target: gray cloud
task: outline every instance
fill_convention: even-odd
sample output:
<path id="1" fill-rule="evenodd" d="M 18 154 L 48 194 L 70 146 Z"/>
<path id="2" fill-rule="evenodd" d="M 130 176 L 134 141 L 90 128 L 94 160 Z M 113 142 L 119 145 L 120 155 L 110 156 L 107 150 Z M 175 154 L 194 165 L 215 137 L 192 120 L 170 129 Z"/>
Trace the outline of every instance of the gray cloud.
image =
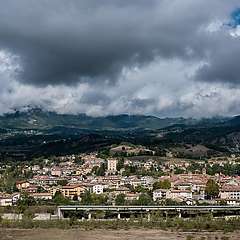
<path id="1" fill-rule="evenodd" d="M 201 67 L 199 69 L 196 74 L 196 79 L 201 81 L 214 82 L 219 82 L 228 83 L 232 85 L 240 84 L 240 70 L 239 66 L 240 58 L 240 45 L 239 38 L 233 37 L 228 34 L 228 36 L 224 35 L 216 34 L 218 39 L 214 38 L 216 46 L 212 47 L 205 64 Z"/>
<path id="2" fill-rule="evenodd" d="M 209 47 L 206 37 L 199 29 L 216 18 L 224 17 L 234 9 L 237 1 L 232 0 L 225 4 L 215 0 L 211 1 L 201 0 L 194 1 L 186 0 L 181 1 L 151 0 L 146 1 L 142 0 L 125 1 L 119 0 L 86 0 L 82 1 L 72 0 L 53 0 L 49 1 L 43 0 L 35 2 L 27 0 L 10 0 L 6 2 L 2 0 L 2 7 L 0 11 L 1 20 L 0 25 L 0 46 L 21 57 L 22 70 L 19 74 L 18 80 L 25 83 L 43 86 L 50 84 L 70 84 L 78 82 L 115 81 L 124 68 L 129 68 L 149 63 L 157 56 L 165 58 L 202 59 Z"/>
<path id="3" fill-rule="evenodd" d="M 46 109 L 64 113 L 78 113 L 83 112 L 93 116 L 100 115 L 128 113 L 133 114 L 152 114 L 160 116 L 182 116 L 195 117 L 239 114 L 240 74 L 238 64 L 240 60 L 239 34 L 237 29 L 232 29 L 222 23 L 230 22 L 230 14 L 239 4 L 237 0 L 222 1 L 216 0 L 180 0 L 134 0 L 130 1 L 116 0 L 67 0 L 41 0 L 37 1 L 21 0 L 0 1 L 1 6 L 0 11 L 1 20 L 0 25 L 0 114 L 27 105 L 40 106 Z"/>

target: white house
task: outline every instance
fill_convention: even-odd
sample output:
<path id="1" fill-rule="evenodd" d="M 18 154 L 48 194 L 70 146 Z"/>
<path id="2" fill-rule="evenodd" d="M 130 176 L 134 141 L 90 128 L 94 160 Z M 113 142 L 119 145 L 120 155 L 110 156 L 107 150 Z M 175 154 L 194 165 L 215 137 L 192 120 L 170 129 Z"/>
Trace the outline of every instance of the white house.
<path id="1" fill-rule="evenodd" d="M 192 191 L 188 190 L 170 190 L 166 192 L 166 198 L 169 199 L 177 199 L 175 200 L 180 199 L 184 200 L 187 199 L 192 199 Z"/>
<path id="2" fill-rule="evenodd" d="M 166 197 L 166 192 L 169 190 L 165 189 L 156 189 L 158 190 L 154 190 L 153 193 L 153 200 L 156 201 L 159 199 L 167 198 Z"/>
<path id="3" fill-rule="evenodd" d="M 92 189 L 93 189 L 93 193 L 98 194 L 102 194 L 103 193 L 103 189 L 104 189 L 103 185 L 97 184 L 99 185 L 94 185 Z"/>
<path id="4" fill-rule="evenodd" d="M 52 200 L 53 197 L 52 194 L 47 192 L 48 193 L 32 193 L 31 195 L 34 199 L 41 200 Z"/>
<path id="5" fill-rule="evenodd" d="M 238 185 L 226 185 L 222 187 L 220 191 L 220 199 L 227 200 L 240 200 L 240 186 Z"/>
<path id="6" fill-rule="evenodd" d="M 12 197 L 10 195 L 6 196 L 8 195 L 4 196 L 0 196 L 0 206 L 4 206 L 4 207 L 8 206 L 12 206 Z"/>

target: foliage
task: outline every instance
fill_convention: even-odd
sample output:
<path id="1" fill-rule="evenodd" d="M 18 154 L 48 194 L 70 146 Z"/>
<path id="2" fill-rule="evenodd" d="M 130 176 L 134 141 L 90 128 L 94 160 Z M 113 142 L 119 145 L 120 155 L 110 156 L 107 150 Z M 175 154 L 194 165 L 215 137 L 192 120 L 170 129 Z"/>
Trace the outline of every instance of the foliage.
<path id="1" fill-rule="evenodd" d="M 152 200 L 151 196 L 145 193 L 143 193 L 138 197 L 140 198 L 133 203 L 136 205 L 142 205 L 140 206 L 146 205 L 150 205 L 152 204 Z"/>
<path id="2" fill-rule="evenodd" d="M 117 171 L 120 171 L 123 167 L 124 169 L 124 158 L 120 158 L 117 163 Z"/>
<path id="3" fill-rule="evenodd" d="M 214 175 L 218 173 L 222 173 L 222 174 L 230 176 L 240 175 L 240 164 L 231 164 L 227 163 L 222 166 L 217 163 L 216 163 L 211 166 L 208 163 L 206 169 L 207 170 L 207 174 L 212 175 Z"/>
<path id="4" fill-rule="evenodd" d="M 185 171 L 183 169 L 179 168 L 175 168 L 174 170 L 174 174 L 183 174 Z"/>
<path id="5" fill-rule="evenodd" d="M 240 230 L 240 219 L 237 218 L 226 221 L 224 218 L 220 219 L 214 219 L 207 217 L 199 217 L 192 219 L 168 218 L 164 218 L 161 216 L 156 217 L 151 217 L 151 221 L 147 221 L 147 219 L 135 218 L 129 221 L 122 220 L 114 221 L 95 221 L 97 220 L 89 221 L 73 221 L 73 217 L 69 220 L 59 220 L 37 221 L 32 220 L 34 219 L 29 218 L 23 221 L 16 221 L 2 220 L 0 223 L 0 227 L 11 228 L 43 228 L 41 229 L 54 228 L 65 229 L 78 227 L 84 230 L 103 229 L 103 230 L 122 229 L 137 228 L 152 229 L 175 230 L 188 232 L 197 231 L 222 231 L 227 232 L 236 230 Z M 225 238 L 222 237 L 222 239 L 228 239 L 227 237 Z"/>
<path id="6" fill-rule="evenodd" d="M 17 203 L 17 207 L 20 213 L 22 213 L 30 206 L 36 205 L 36 202 L 34 198 L 30 196 L 26 193 L 22 193 L 21 196 L 21 197 L 18 201 Z"/>
<path id="7" fill-rule="evenodd" d="M 219 188 L 218 184 L 214 181 L 215 180 L 209 179 L 206 185 L 205 192 L 208 198 L 212 199 L 213 198 L 218 197 L 219 193 Z"/>
<path id="8" fill-rule="evenodd" d="M 134 192 L 141 193 L 145 193 L 147 191 L 143 186 L 139 185 L 138 185 L 134 188 Z"/>
<path id="9" fill-rule="evenodd" d="M 59 185 L 63 186 L 67 185 L 68 181 L 65 179 L 60 179 L 62 180 L 58 180 L 57 183 Z"/>
<path id="10" fill-rule="evenodd" d="M 97 176 L 104 176 L 105 174 L 106 169 L 106 165 L 107 164 L 103 163 L 99 166 L 101 167 L 96 166 L 92 169 L 92 173 L 93 173 Z"/>
<path id="11" fill-rule="evenodd" d="M 125 196 L 126 198 L 125 194 L 121 194 L 117 195 L 117 196 L 115 200 L 115 204 L 118 205 L 125 205 L 126 201 L 125 200 Z"/>
<path id="12" fill-rule="evenodd" d="M 108 200 L 107 196 L 106 196 L 103 194 L 98 194 L 92 193 L 89 191 L 85 191 L 81 196 L 81 204 L 84 205 L 102 205 L 107 204 L 107 200 Z"/>
<path id="13" fill-rule="evenodd" d="M 83 165 L 84 164 L 84 160 L 80 157 L 79 157 L 75 159 L 74 162 L 75 164 L 79 165 Z"/>
<path id="14" fill-rule="evenodd" d="M 43 193 L 47 191 L 41 186 L 38 186 L 37 188 L 37 192 L 39 193 Z"/>
<path id="15" fill-rule="evenodd" d="M 0 190 L 5 191 L 8 193 L 12 193 L 17 191 L 16 184 L 16 180 L 20 178 L 21 178 L 22 173 L 21 172 L 21 168 L 20 168 L 14 164 L 13 163 L 11 167 L 7 167 L 5 171 L 3 173 L 0 180 Z"/>
<path id="16" fill-rule="evenodd" d="M 157 182 L 156 181 L 153 185 L 153 190 L 160 189 L 170 189 L 171 187 L 171 182 L 167 179 L 165 179 L 165 180 Z"/>
<path id="17" fill-rule="evenodd" d="M 123 173 L 124 176 L 129 176 L 135 174 L 136 174 L 137 170 L 138 169 L 134 166 L 128 166 L 130 165 L 126 166 L 125 167 L 125 171 Z"/>
<path id="18" fill-rule="evenodd" d="M 110 155 L 110 149 L 108 148 L 103 148 L 105 149 L 101 149 L 98 153 L 97 157 L 104 159 L 107 159 Z"/>
<path id="19" fill-rule="evenodd" d="M 53 198 L 53 202 L 57 205 L 66 205 L 70 204 L 70 200 L 64 197 L 61 192 L 57 191 L 54 196 Z"/>

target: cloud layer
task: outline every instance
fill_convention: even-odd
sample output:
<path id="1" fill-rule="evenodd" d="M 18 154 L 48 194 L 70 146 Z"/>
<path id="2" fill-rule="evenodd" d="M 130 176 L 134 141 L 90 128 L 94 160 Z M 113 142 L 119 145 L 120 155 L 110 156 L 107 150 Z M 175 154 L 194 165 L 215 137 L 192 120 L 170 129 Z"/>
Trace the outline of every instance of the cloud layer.
<path id="1" fill-rule="evenodd" d="M 101 115 L 125 113 L 136 114 L 152 114 L 160 116 L 205 116 L 238 114 L 240 71 L 239 64 L 240 58 L 238 1 L 234 0 L 224 1 L 214 0 L 210 2 L 206 0 L 175 0 L 171 1 L 163 0 L 134 0 L 130 1 L 114 0 L 88 0 L 84 1 L 70 0 L 42 0 L 35 2 L 27 0 L 19 1 L 15 0 L 1 1 L 0 14 L 0 112 L 3 113 L 15 108 L 27 105 L 41 106 L 49 110 L 74 113 L 85 112 L 91 115 Z"/>

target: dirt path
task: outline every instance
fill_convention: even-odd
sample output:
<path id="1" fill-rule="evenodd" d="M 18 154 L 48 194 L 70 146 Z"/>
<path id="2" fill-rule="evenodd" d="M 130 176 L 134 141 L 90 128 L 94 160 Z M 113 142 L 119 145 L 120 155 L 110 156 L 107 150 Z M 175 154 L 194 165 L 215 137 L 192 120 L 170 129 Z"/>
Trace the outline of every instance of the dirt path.
<path id="1" fill-rule="evenodd" d="M 170 232 L 158 230 L 118 230 L 114 231 L 106 230 L 107 231 L 102 230 L 86 231 L 78 229 L 63 230 L 59 229 L 32 229 L 28 230 L 16 229 L 0 229 L 0 240 L 177 240 L 185 240 L 189 238 L 188 236 L 192 236 L 194 240 L 214 240 L 218 239 L 220 240 L 224 239 L 235 240 L 240 240 L 240 232 L 231 233 L 227 234 L 219 233 L 186 233 Z"/>

